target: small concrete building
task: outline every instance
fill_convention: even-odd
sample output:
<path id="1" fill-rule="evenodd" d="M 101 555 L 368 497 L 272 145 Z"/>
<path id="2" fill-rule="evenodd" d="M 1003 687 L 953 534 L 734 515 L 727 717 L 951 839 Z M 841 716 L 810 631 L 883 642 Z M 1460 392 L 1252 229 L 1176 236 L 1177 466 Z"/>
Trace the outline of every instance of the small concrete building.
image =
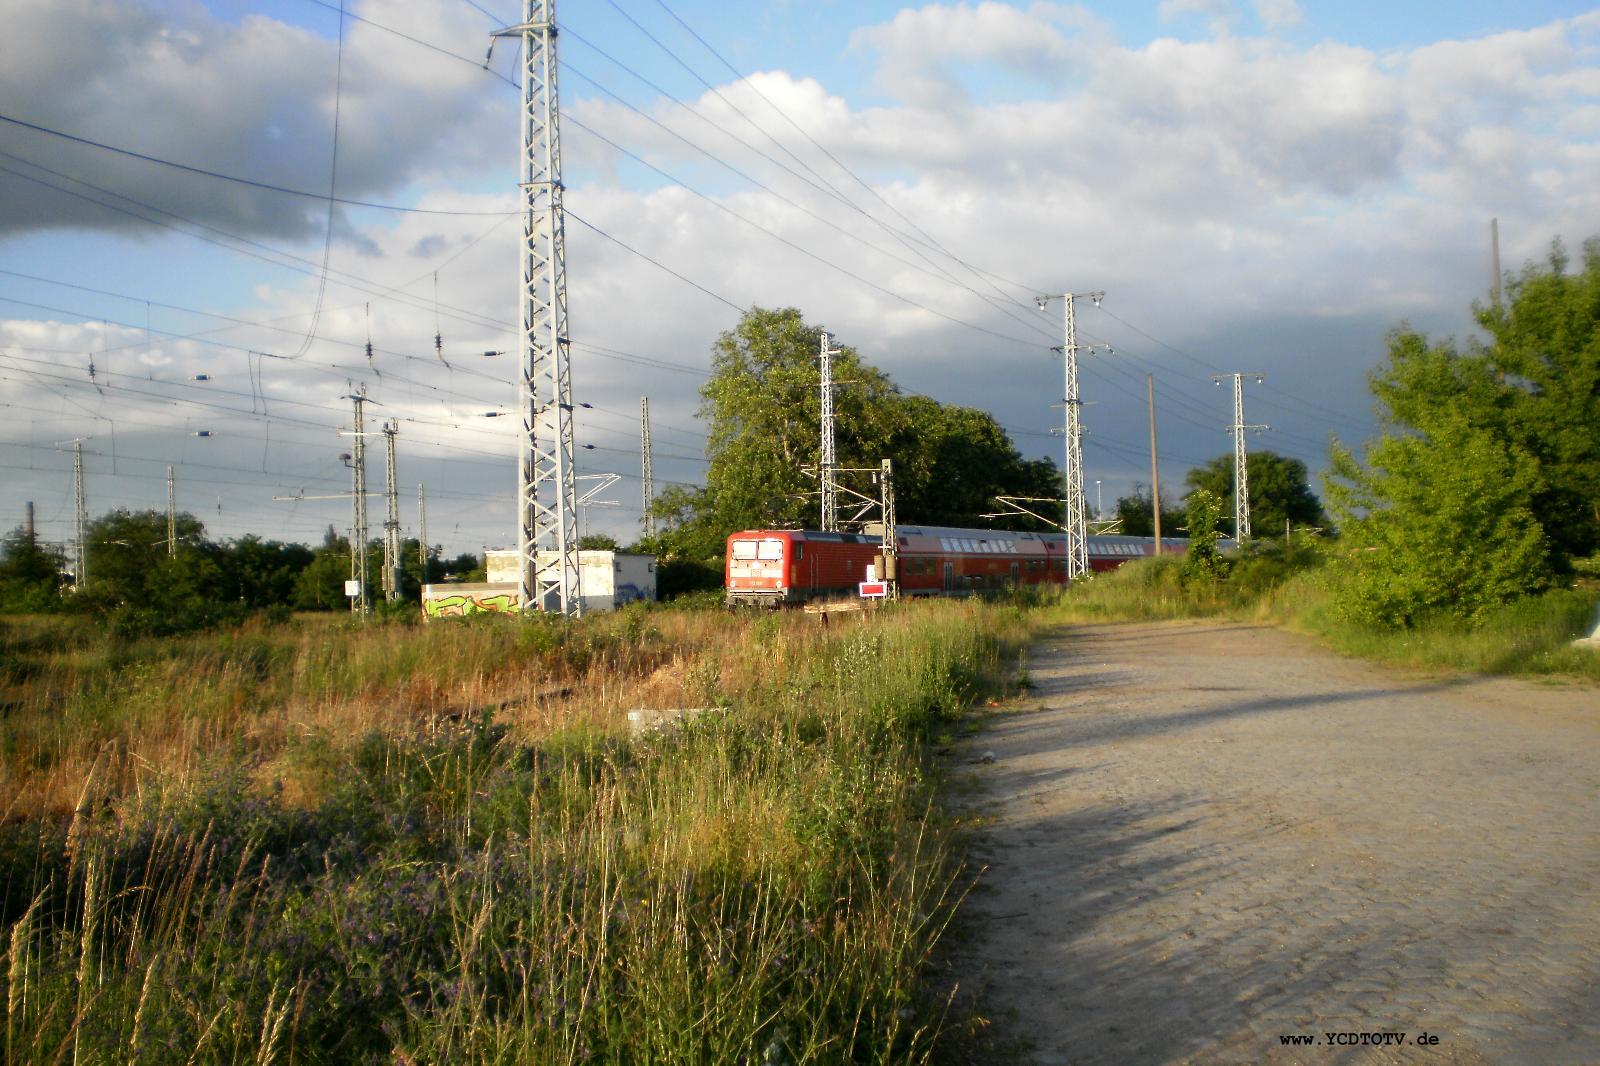
<path id="1" fill-rule="evenodd" d="M 579 580 L 584 613 L 610 611 L 637 600 L 656 601 L 656 556 L 600 550 L 579 551 Z M 487 583 L 426 585 L 423 589 L 423 610 L 429 617 L 441 617 L 485 611 L 519 611 L 521 607 L 518 591 L 518 553 L 514 550 L 491 550 L 486 553 Z M 540 552 L 540 563 L 554 562 L 554 552 Z"/>

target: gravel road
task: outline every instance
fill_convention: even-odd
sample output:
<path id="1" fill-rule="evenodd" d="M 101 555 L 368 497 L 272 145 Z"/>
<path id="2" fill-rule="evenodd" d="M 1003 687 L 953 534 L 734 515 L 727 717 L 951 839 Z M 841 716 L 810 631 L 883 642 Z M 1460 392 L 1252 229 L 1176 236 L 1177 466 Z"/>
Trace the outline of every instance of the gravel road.
<path id="1" fill-rule="evenodd" d="M 1340 659 L 1287 632 L 1250 626 L 1189 623 L 1072 627 L 1032 649 L 1029 667 L 1035 690 L 1018 711 L 1001 713 L 964 751 L 979 787 L 967 802 L 991 818 L 974 855 L 989 867 L 969 901 L 956 972 L 989 1003 L 1001 1041 L 1020 1041 L 1031 1063 L 1286 1062 L 1600 1063 L 1600 690 L 1504 680 L 1414 681 L 1377 666 Z M 1385 1033 L 1406 1033 L 1401 1046 L 1360 1042 Z M 1289 1035 L 1313 1036 L 1313 1047 L 1286 1046 Z"/>

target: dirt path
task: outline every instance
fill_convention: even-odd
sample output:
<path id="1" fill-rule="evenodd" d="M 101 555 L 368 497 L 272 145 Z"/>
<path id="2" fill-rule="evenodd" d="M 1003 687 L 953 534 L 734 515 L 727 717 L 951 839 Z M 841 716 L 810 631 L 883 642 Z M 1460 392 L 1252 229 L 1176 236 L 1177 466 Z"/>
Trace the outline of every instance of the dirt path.
<path id="1" fill-rule="evenodd" d="M 1301 1062 L 1600 1063 L 1600 691 L 1498 680 L 1433 683 L 1400 680 L 1380 667 L 1340 660 L 1282 631 L 1233 624 L 1074 627 L 1033 650 L 1030 667 L 1038 709 L 1002 715 L 968 746 L 981 789 L 972 802 L 995 819 L 975 857 L 991 867 L 969 902 L 971 941 L 957 965 L 995 1009 L 998 1033 L 1027 1042 L 1034 1063 Z M 1407 1033 L 1404 1047 L 1328 1046 L 1329 1033 Z M 1313 1033 L 1317 1046 L 1296 1050 L 1279 1039 Z M 1425 1030 L 1440 1042 L 1425 1049 L 1414 1042 Z"/>

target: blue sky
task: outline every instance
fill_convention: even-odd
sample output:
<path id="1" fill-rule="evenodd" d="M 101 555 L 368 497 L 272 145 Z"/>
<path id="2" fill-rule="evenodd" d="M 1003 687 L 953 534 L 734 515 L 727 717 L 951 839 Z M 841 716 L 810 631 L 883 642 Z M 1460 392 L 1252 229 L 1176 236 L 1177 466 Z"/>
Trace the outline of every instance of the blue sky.
<path id="1" fill-rule="evenodd" d="M 1600 16 L 1579 4 L 1318 5 L 1282 0 L 1175 0 L 1143 5 L 674 2 L 671 7 L 754 82 L 740 80 L 691 39 L 655 0 L 617 0 L 693 74 L 601 0 L 560 3 L 573 317 L 576 384 L 595 408 L 582 425 L 588 468 L 637 474 L 637 398 L 651 395 L 659 476 L 691 483 L 702 474 L 696 392 L 711 343 L 735 313 L 640 257 L 641 252 L 737 306 L 793 304 L 887 369 L 905 389 L 993 410 L 1028 454 L 1056 454 L 1060 364 L 1048 351 L 1057 320 L 1032 313 L 1029 290 L 1107 288 L 1106 311 L 1082 317 L 1086 333 L 1118 350 L 1084 367 L 1089 477 L 1111 498 L 1144 479 L 1142 379 L 1154 372 L 1163 408 L 1164 483 L 1225 449 L 1227 405 L 1208 380 L 1214 370 L 1265 370 L 1251 418 L 1274 424 L 1260 444 L 1322 466 L 1329 432 L 1357 441 L 1372 428 L 1363 381 L 1397 323 L 1471 338 L 1470 304 L 1488 289 L 1487 220 L 1500 217 L 1507 268 L 1540 256 L 1552 238 L 1582 242 L 1600 211 Z M 345 519 L 337 505 L 276 505 L 270 496 L 342 482 L 337 429 L 351 383 L 365 380 L 403 429 L 401 485 L 446 484 L 459 499 L 451 522 L 429 522 L 453 551 L 506 542 L 514 471 L 507 420 L 482 416 L 511 402 L 510 362 L 478 354 L 513 344 L 516 227 L 492 213 L 515 208 L 516 91 L 489 74 L 352 19 L 345 23 L 338 195 L 468 214 L 435 216 L 340 208 L 322 284 L 324 208 L 0 128 L 0 286 L 0 476 L 0 525 L 13 526 L 30 495 L 60 536 L 71 465 L 54 443 L 86 437 L 94 483 L 90 510 L 164 503 L 164 462 L 180 463 L 214 532 L 306 539 Z M 21 0 L 0 53 L 0 113 L 158 156 L 314 192 L 328 188 L 338 14 L 310 0 L 192 4 L 92 0 L 81 13 Z M 503 2 L 351 0 L 349 11 L 479 61 Z M 628 538 L 637 524 L 636 479 L 595 523 Z M 68 179 L 96 182 L 136 215 L 162 218 L 182 234 L 48 187 L 106 198 Z M 694 188 L 690 192 L 593 139 L 586 126 Z M 873 188 L 864 191 L 794 131 L 790 118 Z M 688 106 L 680 107 L 595 53 L 596 45 Z M 685 139 L 760 182 L 758 187 L 686 145 Z M 583 75 L 610 86 L 634 111 L 595 91 Z M 502 43 L 493 66 L 509 72 L 516 59 Z"/>

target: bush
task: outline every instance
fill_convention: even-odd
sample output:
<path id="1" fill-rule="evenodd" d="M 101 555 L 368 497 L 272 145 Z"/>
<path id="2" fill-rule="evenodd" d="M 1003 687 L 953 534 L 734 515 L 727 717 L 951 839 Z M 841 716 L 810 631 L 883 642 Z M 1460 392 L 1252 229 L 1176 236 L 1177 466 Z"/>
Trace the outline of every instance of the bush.
<path id="1" fill-rule="evenodd" d="M 1410 627 L 1438 614 L 1477 622 L 1493 609 L 1548 586 L 1549 570 L 1544 533 L 1528 507 L 1537 482 L 1537 469 L 1529 455 L 1468 424 L 1463 417 L 1442 413 L 1426 435 L 1382 438 L 1369 449 L 1370 470 L 1362 470 L 1350 453 L 1335 446 L 1328 494 L 1343 531 L 1334 606 L 1343 617 L 1358 624 L 1388 629 Z"/>
<path id="2" fill-rule="evenodd" d="M 676 559 L 657 562 L 657 595 L 660 600 L 669 600 L 688 593 L 718 590 L 723 587 L 724 573 L 721 557 L 703 560 Z"/>
<path id="3" fill-rule="evenodd" d="M 1214 581 L 1226 576 L 1229 562 L 1221 556 L 1217 546 L 1219 539 L 1217 528 L 1221 515 L 1221 500 L 1217 495 L 1203 488 L 1197 488 L 1189 494 L 1187 517 L 1189 543 L 1182 572 L 1185 580 L 1202 581 Z"/>

